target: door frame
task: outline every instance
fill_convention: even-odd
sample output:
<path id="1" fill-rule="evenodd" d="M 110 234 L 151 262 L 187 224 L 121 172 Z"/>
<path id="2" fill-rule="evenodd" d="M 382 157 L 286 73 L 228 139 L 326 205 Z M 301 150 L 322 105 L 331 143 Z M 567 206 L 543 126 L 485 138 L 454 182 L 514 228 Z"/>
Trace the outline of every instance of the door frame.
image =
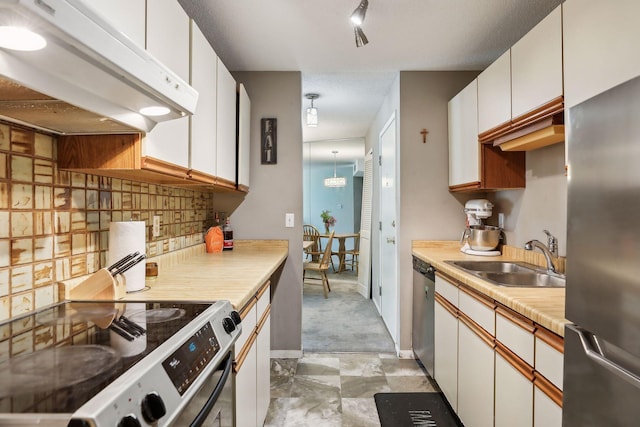
<path id="1" fill-rule="evenodd" d="M 378 187 L 378 244 L 377 254 L 378 260 L 377 289 L 373 289 L 374 296 L 377 296 L 376 306 L 396 346 L 399 341 L 399 314 L 398 247 L 397 243 L 399 226 L 398 203 L 398 137 L 397 114 L 394 110 L 390 117 L 380 131 L 378 140 L 379 172 L 381 167 L 382 160 L 382 147 L 383 137 L 392 125 L 394 126 L 393 159 L 393 177 L 394 193 L 391 200 L 383 199 L 382 184 L 382 176 L 380 172 L 377 183 Z M 382 224 L 382 207 L 391 205 L 395 224 L 392 228 L 394 242 L 393 257 L 382 257 L 385 243 L 384 232 L 388 232 Z M 391 266 L 392 270 L 393 283 L 384 287 L 388 291 L 387 295 L 391 296 L 388 307 L 384 307 L 384 298 L 379 296 L 382 289 L 383 266 Z M 384 315 L 387 311 L 388 315 Z"/>

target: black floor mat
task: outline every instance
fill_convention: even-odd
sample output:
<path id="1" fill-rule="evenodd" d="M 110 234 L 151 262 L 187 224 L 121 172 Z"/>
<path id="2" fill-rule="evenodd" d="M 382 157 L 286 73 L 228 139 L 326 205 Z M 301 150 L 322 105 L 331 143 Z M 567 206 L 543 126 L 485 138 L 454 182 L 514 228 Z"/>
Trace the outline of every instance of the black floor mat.
<path id="1" fill-rule="evenodd" d="M 378 393 L 374 395 L 375 402 L 382 427 L 416 427 L 420 426 L 439 427 L 463 427 L 456 415 L 452 412 L 442 393 L 434 392 L 424 392 L 422 393 Z"/>

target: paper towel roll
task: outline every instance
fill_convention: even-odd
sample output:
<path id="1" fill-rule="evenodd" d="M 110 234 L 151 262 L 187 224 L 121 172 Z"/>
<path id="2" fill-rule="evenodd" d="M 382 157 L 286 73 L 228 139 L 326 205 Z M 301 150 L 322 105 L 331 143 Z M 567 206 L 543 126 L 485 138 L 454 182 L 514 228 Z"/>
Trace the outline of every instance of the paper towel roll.
<path id="1" fill-rule="evenodd" d="M 129 221 L 127 222 L 111 222 L 109 232 L 108 266 L 112 264 L 129 254 L 138 251 L 142 254 L 146 253 L 145 221 Z M 145 262 L 141 262 L 122 274 L 126 281 L 126 291 L 131 292 L 143 289 L 145 285 Z"/>

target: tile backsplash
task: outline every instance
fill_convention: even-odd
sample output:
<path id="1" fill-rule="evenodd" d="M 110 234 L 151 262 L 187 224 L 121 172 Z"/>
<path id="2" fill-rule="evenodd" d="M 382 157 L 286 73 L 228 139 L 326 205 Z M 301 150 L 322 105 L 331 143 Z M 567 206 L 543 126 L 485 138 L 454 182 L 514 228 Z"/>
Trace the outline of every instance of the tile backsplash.
<path id="1" fill-rule="evenodd" d="M 151 257 L 201 243 L 205 228 L 213 222 L 213 195 L 209 193 L 68 171 L 58 170 L 56 162 L 56 140 L 54 136 L 0 122 L 0 321 L 58 301 L 57 282 L 90 274 L 105 266 L 107 258 L 109 227 L 111 221 L 145 220 L 147 228 L 147 256 Z M 153 215 L 161 216 L 161 232 L 159 237 L 150 237 Z"/>

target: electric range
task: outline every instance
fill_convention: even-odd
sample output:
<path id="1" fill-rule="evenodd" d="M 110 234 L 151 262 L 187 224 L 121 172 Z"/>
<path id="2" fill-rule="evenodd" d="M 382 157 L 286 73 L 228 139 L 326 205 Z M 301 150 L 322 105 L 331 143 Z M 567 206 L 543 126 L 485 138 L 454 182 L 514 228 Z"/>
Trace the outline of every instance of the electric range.
<path id="1" fill-rule="evenodd" d="M 171 425 L 221 366 L 226 365 L 229 372 L 233 356 L 233 345 L 241 332 L 240 317 L 227 300 L 208 303 L 174 302 L 88 302 L 66 301 L 0 324 L 0 425 L 89 426 L 118 426 Z"/>

